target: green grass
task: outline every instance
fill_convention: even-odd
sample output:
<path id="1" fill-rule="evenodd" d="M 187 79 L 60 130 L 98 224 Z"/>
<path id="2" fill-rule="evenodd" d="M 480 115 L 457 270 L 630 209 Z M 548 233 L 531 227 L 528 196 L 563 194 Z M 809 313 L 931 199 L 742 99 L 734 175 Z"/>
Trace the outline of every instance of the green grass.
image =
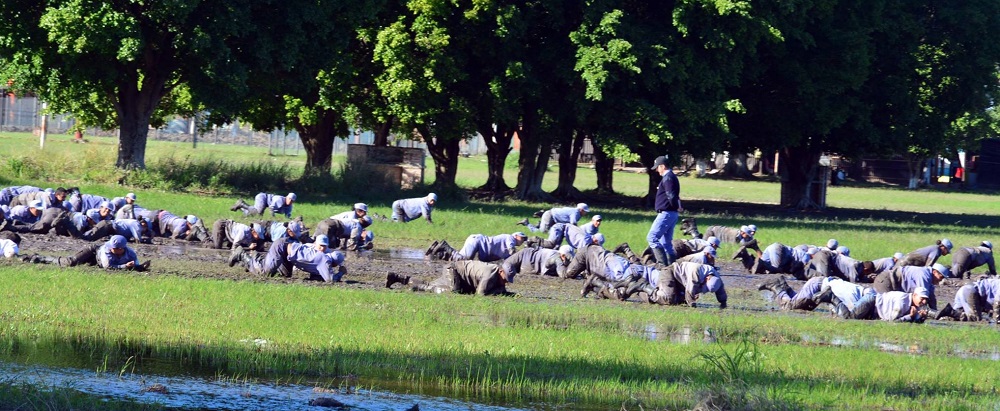
<path id="1" fill-rule="evenodd" d="M 843 402 L 857 408 L 892 406 L 904 409 L 954 406 L 982 407 L 997 403 L 992 391 L 998 376 L 995 362 L 936 355 L 914 356 L 886 353 L 874 350 L 801 345 L 795 338 L 805 332 L 820 338 L 838 336 L 881 339 L 905 344 L 919 340 L 931 353 L 946 352 L 955 344 L 986 350 L 1000 343 L 1000 334 L 983 327 L 956 327 L 957 332 L 938 332 L 929 327 L 873 322 L 847 322 L 818 318 L 793 319 L 688 309 L 639 308 L 583 301 L 547 305 L 541 312 L 537 303 L 514 298 L 487 299 L 454 295 L 433 295 L 168 278 L 147 278 L 86 270 L 82 273 L 44 269 L 29 273 L 13 265 L 0 268 L 0 292 L 5 302 L 0 314 L 8 325 L 1 333 L 8 354 L 26 351 L 9 341 L 70 340 L 79 352 L 100 356 L 112 351 L 119 362 L 131 357 L 156 357 L 216 369 L 235 375 L 325 377 L 354 374 L 414 385 L 435 385 L 455 394 L 499 401 L 567 401 L 611 405 L 634 396 L 650 407 L 685 407 L 692 400 L 688 387 L 707 385 L 719 377 L 709 365 L 697 359 L 698 353 L 737 349 L 741 337 L 763 342 L 755 384 L 774 386 L 810 407 L 827 407 Z M 632 326 L 651 323 L 663 327 L 714 327 L 723 343 L 716 347 L 650 341 L 629 331 Z M 262 347 L 244 341 L 258 338 L 269 341 Z"/>
<path id="2" fill-rule="evenodd" d="M 1000 344 L 1000 335 L 990 328 L 974 326 L 935 327 L 831 320 L 827 318 L 570 301 L 542 303 L 524 298 L 482 298 L 175 278 L 101 273 L 90 269 L 60 271 L 0 262 L 0 350 L 16 357 L 30 346 L 47 346 L 54 353 L 125 362 L 130 356 L 162 358 L 233 375 L 258 375 L 281 379 L 337 376 L 351 373 L 408 387 L 426 387 L 492 401 L 584 402 L 610 406 L 689 408 L 708 398 L 718 403 L 739 397 L 799 408 L 992 409 L 998 408 L 996 361 L 957 358 L 952 351 L 991 352 Z M 948 237 L 959 247 L 995 238 L 1000 214 L 996 195 L 833 186 L 828 199 L 837 212 L 798 214 L 776 210 L 778 183 L 681 177 L 682 194 L 702 226 L 758 224 L 761 242 L 824 244 L 831 237 L 850 247 L 855 258 L 872 259 L 932 244 L 937 238 Z M 213 166 L 231 174 L 274 171 L 282 175 L 269 185 L 293 184 L 305 156 L 269 157 L 262 148 L 201 144 L 196 151 L 186 144 L 150 141 L 147 163 L 176 166 L 178 177 L 155 176 L 151 189 L 116 185 L 121 175 L 112 168 L 116 148 L 112 139 L 91 138 L 91 144 L 75 145 L 56 135 L 42 154 L 35 139 L 22 135 L 0 134 L 0 147 L 13 155 L 0 160 L 0 184 L 80 185 L 84 192 L 112 197 L 136 190 L 140 205 L 199 215 L 208 221 L 239 216 L 227 210 L 238 196 L 246 198 L 254 192 L 232 193 L 231 183 L 207 184 L 190 182 L 211 179 Z M 459 245 L 471 233 L 497 234 L 523 229 L 512 223 L 549 204 L 518 202 L 464 202 L 446 199 L 434 211 L 435 223 L 375 224 L 377 246 L 421 248 L 441 237 Z M 291 186 L 302 194 L 294 212 L 311 225 L 360 201 L 368 202 L 372 212 L 388 215 L 395 195 L 418 196 L 425 191 L 399 194 L 370 184 L 364 175 L 335 181 L 343 186 Z M 763 354 L 754 364 L 761 367 L 750 385 L 721 388 L 713 383 L 723 378 L 699 353 L 717 357 L 739 352 L 739 342 L 750 339 Z M 647 210 L 593 207 L 605 217 L 601 229 L 611 245 L 626 241 L 641 249 L 653 215 Z M 713 328 L 725 343 L 718 346 L 678 345 L 643 339 L 643 330 L 650 325 L 666 330 Z M 461 159 L 458 182 L 466 188 L 481 185 L 487 176 L 485 160 Z M 628 195 L 644 195 L 648 179 L 644 174 L 618 172 L 615 189 Z M 876 349 L 879 342 L 920 346 L 928 355 L 891 354 Z M 592 171 L 580 170 L 577 188 L 585 190 L 596 186 Z M 733 292 L 731 298 L 763 306 L 754 292 Z M 855 347 L 829 347 L 836 338 L 854 341 Z M 240 341 L 257 338 L 270 341 L 264 348 Z M 550 174 L 543 187 L 554 189 L 556 176 Z M 508 183 L 513 185 L 516 169 L 507 168 Z M 159 184 L 157 180 L 185 182 L 175 186 Z M 731 254 L 733 247 L 725 244 L 719 255 Z"/>

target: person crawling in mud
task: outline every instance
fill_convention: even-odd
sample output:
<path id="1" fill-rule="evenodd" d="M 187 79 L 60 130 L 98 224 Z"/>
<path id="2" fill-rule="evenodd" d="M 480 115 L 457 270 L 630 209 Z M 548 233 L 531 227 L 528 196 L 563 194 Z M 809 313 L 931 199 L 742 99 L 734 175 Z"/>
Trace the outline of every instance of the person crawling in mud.
<path id="1" fill-rule="evenodd" d="M 574 278 L 585 272 L 588 272 L 587 281 L 581 291 L 581 296 L 585 297 L 591 292 L 596 291 L 599 298 L 617 299 L 624 301 L 641 288 L 644 271 L 648 267 L 631 261 L 627 258 L 611 252 L 598 245 L 591 245 L 585 249 L 579 250 L 567 269 L 566 278 Z"/>
<path id="2" fill-rule="evenodd" d="M 929 311 L 921 307 L 928 301 L 929 293 L 927 288 L 917 287 L 911 292 L 893 291 L 877 294 L 873 293 L 867 294 L 856 303 L 855 309 L 844 313 L 842 319 L 874 320 L 879 319 L 885 321 L 922 323 L 928 317 Z"/>
<path id="3" fill-rule="evenodd" d="M 549 235 L 546 240 L 538 236 L 534 236 L 527 240 L 525 244 L 528 247 L 539 247 L 553 249 L 557 249 L 562 243 L 564 239 L 574 249 L 581 249 L 591 244 L 595 244 L 594 237 L 599 235 L 598 228 L 602 220 L 601 215 L 596 215 L 592 218 L 592 222 L 579 226 L 567 223 L 555 223 L 549 230 Z"/>
<path id="4" fill-rule="evenodd" d="M 301 235 L 302 225 L 295 220 L 284 226 L 286 233 L 279 238 L 273 241 L 265 256 L 238 246 L 232 249 L 228 262 L 230 267 L 240 264 L 248 272 L 255 275 L 272 276 L 279 274 L 285 277 L 291 277 L 293 266 L 289 259 L 292 250 L 290 245 L 299 243 L 298 239 Z"/>
<path id="5" fill-rule="evenodd" d="M 322 235 L 327 236 L 330 240 L 330 246 L 334 248 L 339 248 L 353 251 L 372 248 L 370 240 L 373 236 L 368 228 L 372 223 L 372 219 L 368 216 L 364 216 L 358 219 L 351 218 L 347 219 L 335 218 L 335 216 L 323 220 L 318 223 L 312 234 L 317 236 Z"/>
<path id="6" fill-rule="evenodd" d="M 0 232 L 0 252 L 4 258 L 13 258 L 18 256 L 19 252 L 19 246 L 21 242 L 21 238 L 18 234 L 11 232 Z"/>
<path id="7" fill-rule="evenodd" d="M 503 261 L 502 267 L 505 272 L 513 274 L 518 274 L 522 272 L 528 274 L 554 276 L 565 278 L 567 266 L 574 256 L 574 249 L 568 245 L 563 245 L 557 250 L 545 248 L 527 247 L 518 251 Z"/>
<path id="8" fill-rule="evenodd" d="M 761 256 L 756 259 L 754 265 L 750 268 L 752 274 L 789 274 L 800 280 L 807 280 L 806 271 L 812 259 L 820 250 L 815 247 L 790 247 L 776 242 L 765 248 Z"/>
<path id="9" fill-rule="evenodd" d="M 212 234 L 212 246 L 217 249 L 243 247 L 250 250 L 259 250 L 263 249 L 266 241 L 265 231 L 265 227 L 261 222 L 245 224 L 228 219 L 220 219 L 213 222 Z"/>
<path id="10" fill-rule="evenodd" d="M 308 280 L 330 282 L 340 282 L 347 269 L 343 264 L 345 256 L 340 251 L 329 251 L 329 238 L 325 235 L 317 235 L 312 244 L 294 243 L 288 244 L 287 259 L 294 267 L 309 274 Z M 336 273 L 332 272 L 334 268 L 338 269 Z"/>
<path id="11" fill-rule="evenodd" d="M 488 262 L 506 259 L 515 253 L 515 249 L 525 241 L 526 235 L 520 231 L 512 234 L 502 234 L 494 236 L 487 236 L 480 234 L 474 234 L 469 236 L 461 250 L 457 250 L 452 247 L 444 240 L 434 242 L 424 254 L 433 259 L 451 261 L 470 260 L 475 259 Z"/>
<path id="12" fill-rule="evenodd" d="M 85 246 L 72 256 L 56 258 L 34 254 L 21 258 L 25 262 L 41 264 L 57 264 L 61 267 L 73 267 L 79 265 L 95 265 L 108 270 L 132 270 L 141 272 L 147 271 L 150 265 L 150 260 L 140 264 L 135 251 L 127 246 L 127 241 L 124 236 L 114 235 L 106 242 L 102 244 L 93 244 Z"/>
<path id="13" fill-rule="evenodd" d="M 515 273 L 508 273 L 500 265 L 478 261 L 463 260 L 452 262 L 444 266 L 442 275 L 429 283 L 407 276 L 402 276 L 392 272 L 388 273 L 386 279 L 386 289 L 397 283 L 409 286 L 412 291 L 422 291 L 438 293 L 452 292 L 462 294 L 474 294 L 482 296 L 497 295 L 514 295 L 506 289 L 506 284 L 514 282 Z"/>
<path id="14" fill-rule="evenodd" d="M 252 206 L 240 199 L 229 209 L 232 211 L 241 211 L 246 216 L 264 215 L 265 211 L 270 210 L 271 217 L 284 214 L 286 218 L 290 218 L 293 211 L 294 203 L 297 199 L 296 193 L 289 193 L 286 195 L 272 194 L 260 192 L 256 195 Z"/>
<path id="15" fill-rule="evenodd" d="M 561 223 L 577 225 L 584 215 L 590 211 L 589 206 L 585 203 L 579 203 L 574 207 L 554 207 L 543 212 L 540 217 L 541 219 L 538 226 L 532 225 L 528 217 L 516 223 L 516 225 L 524 225 L 532 232 L 546 232 L 557 223 Z"/>
<path id="16" fill-rule="evenodd" d="M 962 286 L 955 295 L 952 310 L 948 312 L 947 307 L 941 310 L 942 315 L 948 315 L 958 321 L 978 321 L 991 319 L 995 322 L 1000 320 L 1000 278 L 982 276 L 976 282 Z"/>
<path id="17" fill-rule="evenodd" d="M 797 292 L 790 287 L 783 275 L 760 284 L 757 289 L 761 291 L 770 291 L 774 294 L 773 301 L 778 303 L 781 310 L 796 310 L 811 311 L 818 307 L 818 302 L 812 298 L 819 294 L 824 278 L 822 277 L 815 277 L 808 280 Z"/>
<path id="18" fill-rule="evenodd" d="M 667 305 L 675 305 L 686 304 L 692 307 L 696 307 L 696 303 L 700 296 L 707 293 L 714 293 L 721 309 L 727 308 L 728 296 L 721 278 L 716 268 L 709 265 L 686 262 L 677 262 L 666 267 L 659 265 L 650 270 L 648 265 L 642 272 L 644 285 L 639 289 L 647 295 L 647 301 L 652 304 Z"/>
<path id="19" fill-rule="evenodd" d="M 709 246 L 703 249 L 699 252 L 678 258 L 675 262 L 690 262 L 714 266 L 715 264 L 717 253 L 714 247 Z"/>

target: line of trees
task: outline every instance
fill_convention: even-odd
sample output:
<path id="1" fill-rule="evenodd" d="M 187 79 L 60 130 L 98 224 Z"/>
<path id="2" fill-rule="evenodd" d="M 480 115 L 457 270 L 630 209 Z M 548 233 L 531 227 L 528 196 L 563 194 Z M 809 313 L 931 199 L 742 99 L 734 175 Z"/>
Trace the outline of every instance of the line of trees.
<path id="1" fill-rule="evenodd" d="M 990 33 L 1000 33 L 1000 0 L 933 1 L 925 0 L 695 0 L 650 2 L 619 0 L 566 1 L 562 0 L 200 0 L 156 1 L 5 0 L 0 6 L 0 76 L 13 80 L 12 89 L 36 93 L 57 112 L 69 112 L 88 125 L 120 130 L 118 168 L 143 168 L 148 129 L 173 115 L 209 112 L 208 123 L 224 123 L 239 117 L 261 130 L 294 126 L 307 152 L 306 175 L 329 174 L 333 141 L 352 127 L 374 130 L 381 145 L 392 132 L 424 140 L 434 161 L 437 185 L 454 185 L 461 139 L 477 132 L 486 138 L 489 173 L 483 190 L 514 191 L 519 198 L 573 197 L 577 158 L 584 139 L 592 139 L 597 152 L 599 190 L 612 191 L 611 159 L 627 155 L 647 163 L 662 153 L 689 153 L 698 158 L 714 151 L 779 151 L 782 168 L 782 205 L 805 206 L 820 153 L 831 152 L 847 156 L 877 153 L 904 154 L 914 161 L 960 148 L 975 149 L 977 140 L 995 132 L 1000 46 Z M 515 132 L 521 142 L 518 177 L 512 188 L 502 174 Z M 540 188 L 553 149 L 559 151 L 559 186 L 553 194 Z M 655 189 L 656 176 L 650 174 L 650 190 Z"/>

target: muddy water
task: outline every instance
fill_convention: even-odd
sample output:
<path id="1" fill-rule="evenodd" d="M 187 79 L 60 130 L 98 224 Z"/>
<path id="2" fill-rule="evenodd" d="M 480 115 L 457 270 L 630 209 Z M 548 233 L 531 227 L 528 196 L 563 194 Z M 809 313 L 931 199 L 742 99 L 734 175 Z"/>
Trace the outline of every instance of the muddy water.
<path id="1" fill-rule="evenodd" d="M 415 405 L 424 410 L 515 410 L 528 409 L 479 404 L 440 397 L 396 393 L 358 388 L 317 389 L 312 386 L 296 384 L 271 384 L 218 378 L 210 379 L 193 377 L 169 376 L 112 371 L 99 373 L 88 369 L 53 367 L 38 365 L 24 365 L 0 361 L 0 378 L 45 387 L 66 387 L 98 397 L 108 397 L 145 403 L 155 403 L 174 408 L 226 410 L 322 410 L 330 408 L 309 405 L 311 400 L 322 398 L 331 398 L 355 410 L 406 410 Z M 536 405 L 529 409 L 540 409 Z"/>

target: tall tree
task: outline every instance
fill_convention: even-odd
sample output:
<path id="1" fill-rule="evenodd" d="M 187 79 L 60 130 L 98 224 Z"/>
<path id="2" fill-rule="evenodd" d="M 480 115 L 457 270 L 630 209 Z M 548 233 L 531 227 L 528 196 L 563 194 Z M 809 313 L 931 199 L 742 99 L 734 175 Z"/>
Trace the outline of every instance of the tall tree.
<path id="1" fill-rule="evenodd" d="M 185 83 L 196 103 L 200 97 L 211 96 L 218 102 L 225 96 L 235 100 L 248 93 L 247 77 L 254 72 L 276 65 L 291 63 L 293 59 L 255 59 L 239 57 L 273 48 L 295 21 L 276 30 L 269 23 L 274 15 L 308 6 L 304 1 L 187 0 L 168 2 L 150 2 L 131 0 L 100 2 L 81 0 L 11 0 L 0 3 L 0 14 L 8 17 L 0 21 L 0 72 L 15 79 L 15 88 L 32 91 L 50 103 L 53 110 L 88 115 L 102 125 L 118 127 L 120 131 L 117 166 L 123 168 L 141 168 L 145 166 L 145 149 L 148 130 L 165 97 Z"/>

